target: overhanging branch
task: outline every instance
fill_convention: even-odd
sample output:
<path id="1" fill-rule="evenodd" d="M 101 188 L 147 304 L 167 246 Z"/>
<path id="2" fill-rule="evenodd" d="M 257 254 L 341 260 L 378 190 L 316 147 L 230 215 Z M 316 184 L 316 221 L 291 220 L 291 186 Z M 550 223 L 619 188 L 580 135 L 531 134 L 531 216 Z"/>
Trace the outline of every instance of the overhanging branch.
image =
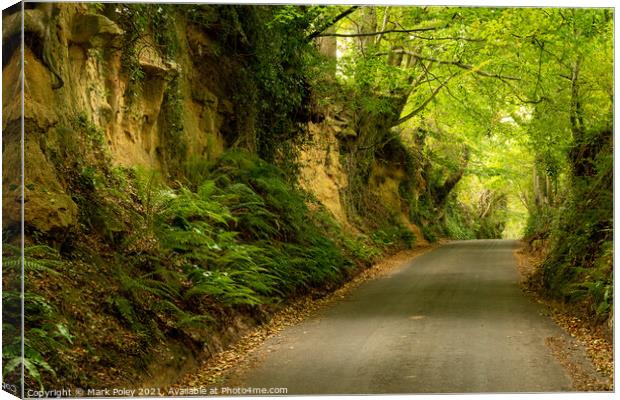
<path id="1" fill-rule="evenodd" d="M 434 99 L 441 89 L 447 85 L 447 83 L 457 74 L 453 74 L 438 86 L 434 89 L 430 96 L 424 102 L 411 112 L 405 116 L 396 121 L 395 126 L 399 125 L 403 123 L 412 118 L 420 112 Z"/>
<path id="2" fill-rule="evenodd" d="M 522 79 L 521 78 L 512 76 L 508 76 L 494 73 L 478 69 L 474 66 L 470 64 L 466 64 L 459 61 L 443 60 L 438 59 L 430 57 L 423 56 L 418 53 L 402 49 L 398 49 L 391 51 L 394 53 L 400 53 L 407 54 L 418 59 L 427 61 L 431 61 L 440 64 L 448 65 L 452 65 L 457 67 L 463 69 L 471 71 L 476 74 L 484 77 L 488 77 L 501 79 L 506 80 L 513 80 L 517 81 Z M 378 53 L 377 56 L 387 55 L 390 53 Z"/>
<path id="3" fill-rule="evenodd" d="M 317 37 L 352 37 L 375 36 L 382 35 L 390 33 L 407 33 L 420 32 L 431 31 L 439 29 L 445 28 L 445 25 L 440 27 L 417 28 L 415 29 L 393 29 L 381 31 L 364 33 L 345 34 L 335 33 L 322 33 L 315 36 Z"/>
<path id="4" fill-rule="evenodd" d="M 486 40 L 484 39 L 472 38 L 457 36 L 438 37 L 428 36 L 412 35 L 416 38 L 424 40 L 434 41 L 438 41 L 453 40 L 458 41 L 479 42 L 485 42 Z"/>
<path id="5" fill-rule="evenodd" d="M 358 6 L 352 6 L 335 17 L 331 20 L 324 24 L 314 32 L 306 37 L 306 41 L 308 42 L 317 37 L 325 36 L 323 34 L 324 31 L 335 24 L 340 20 L 344 18 L 360 7 Z"/>

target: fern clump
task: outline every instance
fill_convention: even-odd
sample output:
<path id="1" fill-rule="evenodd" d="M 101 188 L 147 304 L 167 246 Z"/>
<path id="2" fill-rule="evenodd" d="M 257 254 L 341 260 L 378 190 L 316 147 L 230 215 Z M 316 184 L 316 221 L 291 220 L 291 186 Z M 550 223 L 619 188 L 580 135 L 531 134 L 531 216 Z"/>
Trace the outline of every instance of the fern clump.
<path id="1" fill-rule="evenodd" d="M 238 151 L 228 153 L 207 169 L 201 163 L 199 172 L 191 175 L 203 177 L 203 182 L 195 184 L 195 190 L 182 186 L 166 203 L 165 208 L 157 218 L 157 233 L 164 247 L 172 252 L 181 261 L 189 286 L 182 296 L 187 300 L 205 297 L 225 305 L 256 305 L 279 301 L 284 297 L 340 281 L 351 264 L 334 241 L 326 236 L 313 222 L 305 194 L 287 182 L 282 171 L 250 154 Z"/>
<path id="2" fill-rule="evenodd" d="M 26 385 L 36 384 L 38 389 L 44 389 L 44 373 L 56 378 L 56 370 L 50 366 L 51 360 L 58 362 L 59 353 L 65 351 L 68 345 L 72 343 L 73 337 L 60 317 L 58 310 L 43 296 L 35 292 L 30 284 L 30 277 L 56 275 L 63 264 L 59 254 L 53 248 L 43 245 L 26 246 L 23 250 L 23 258 L 20 248 L 8 243 L 3 243 L 2 254 L 3 273 L 14 278 L 11 283 L 17 282 L 23 268 L 25 276 L 25 292 L 23 296 L 24 321 L 23 342 L 23 354 L 22 350 L 22 337 L 21 323 L 22 301 L 21 289 L 15 285 L 5 286 L 2 294 L 3 312 L 3 365 L 2 374 L 3 380 L 20 373 L 22 365 L 26 373 Z"/>

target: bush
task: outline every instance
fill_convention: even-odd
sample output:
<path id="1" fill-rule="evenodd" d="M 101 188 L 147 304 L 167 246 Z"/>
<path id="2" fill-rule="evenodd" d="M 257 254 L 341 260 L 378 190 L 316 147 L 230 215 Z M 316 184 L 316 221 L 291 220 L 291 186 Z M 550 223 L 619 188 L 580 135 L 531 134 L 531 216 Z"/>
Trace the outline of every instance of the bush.
<path id="1" fill-rule="evenodd" d="M 383 248 L 395 246 L 403 246 L 406 248 L 413 248 L 416 237 L 411 231 L 399 224 L 394 224 L 394 225 L 375 231 L 371 236 L 374 243 Z"/>
<path id="2" fill-rule="evenodd" d="M 529 212 L 524 234 L 524 240 L 530 242 L 537 239 L 545 239 L 549 237 L 553 221 L 553 210 L 548 207 L 542 207 L 533 212 Z"/>

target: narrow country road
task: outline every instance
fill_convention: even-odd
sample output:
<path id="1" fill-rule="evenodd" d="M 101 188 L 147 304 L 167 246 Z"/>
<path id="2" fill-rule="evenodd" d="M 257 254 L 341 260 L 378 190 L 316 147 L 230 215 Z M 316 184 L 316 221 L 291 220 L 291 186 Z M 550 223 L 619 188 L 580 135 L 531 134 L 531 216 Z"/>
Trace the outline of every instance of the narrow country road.
<path id="1" fill-rule="evenodd" d="M 543 342 L 546 337 L 563 335 L 562 331 L 540 312 L 540 308 L 520 292 L 513 254 L 515 242 L 498 240 L 454 242 L 423 255 L 386 277 L 367 282 L 342 301 L 329 308 L 319 316 L 287 329 L 265 342 L 253 355 L 252 367 L 233 378 L 243 387 L 286 387 L 289 394 L 434 393 L 570 391 L 571 380 Z"/>

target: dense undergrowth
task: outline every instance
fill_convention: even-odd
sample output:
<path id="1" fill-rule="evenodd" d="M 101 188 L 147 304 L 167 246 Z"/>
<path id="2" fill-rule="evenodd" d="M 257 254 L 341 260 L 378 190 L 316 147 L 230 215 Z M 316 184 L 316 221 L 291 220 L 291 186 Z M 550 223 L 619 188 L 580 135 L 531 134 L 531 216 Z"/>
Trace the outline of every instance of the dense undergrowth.
<path id="1" fill-rule="evenodd" d="M 530 214 L 526 235 L 527 242 L 541 241 L 545 243 L 546 255 L 538 277 L 547 294 L 581 306 L 592 319 L 599 321 L 605 321 L 613 316 L 613 193 L 609 190 L 613 185 L 613 158 L 611 148 L 611 132 L 604 130 L 591 135 L 587 142 L 575 147 L 576 151 L 589 152 L 590 157 L 578 160 L 581 166 L 586 165 L 586 169 L 573 166 L 571 171 L 570 182 L 562 195 L 562 200 L 554 207 L 547 205 L 539 209 L 537 213 Z"/>
<path id="2" fill-rule="evenodd" d="M 278 168 L 244 151 L 231 151 L 216 161 L 187 165 L 188 178 L 185 183 L 167 184 L 156 173 L 139 170 L 116 170 L 114 180 L 108 180 L 100 170 L 81 171 L 107 188 L 103 192 L 94 188 L 89 197 L 98 205 L 81 215 L 89 223 L 86 234 L 98 236 L 106 245 L 88 249 L 75 244 L 70 254 L 61 255 L 50 247 L 33 244 L 26 247 L 27 296 L 26 300 L 26 365 L 28 381 L 39 386 L 62 379 L 77 385 L 97 385 L 97 380 L 84 376 L 84 365 L 67 350 L 67 343 L 85 348 L 88 356 L 111 365 L 125 351 L 142 360 L 141 365 L 146 367 L 152 347 L 172 337 L 185 338 L 200 347 L 234 315 L 241 314 L 261 319 L 269 309 L 291 298 L 308 293 L 326 293 L 374 262 L 389 249 L 412 247 L 416 238 L 407 230 L 386 220 L 386 227 L 367 234 L 352 234 L 343 229 L 324 208 L 307 194 L 292 186 Z M 123 346 L 112 338 L 113 348 L 97 348 L 96 342 L 74 317 L 67 323 L 58 307 L 70 307 L 66 302 L 74 289 L 70 285 L 56 286 L 60 292 L 52 293 L 40 285 L 53 286 L 62 273 L 72 274 L 83 263 L 91 263 L 96 271 L 88 280 L 104 294 L 101 318 L 108 323 L 114 320 L 112 333 L 126 336 Z M 4 353 L 5 375 L 13 372 L 19 352 L 17 336 Z M 18 290 L 5 290 L 5 316 L 18 317 Z M 124 227 L 111 226 L 97 215 L 120 212 L 131 217 Z M 111 201 L 106 195 L 114 181 L 118 186 L 114 196 L 137 199 L 134 207 L 118 210 L 132 203 Z M 20 262 L 15 247 L 5 244 L 4 253 L 5 264 L 17 268 Z M 85 304 L 72 304 L 80 310 Z"/>

